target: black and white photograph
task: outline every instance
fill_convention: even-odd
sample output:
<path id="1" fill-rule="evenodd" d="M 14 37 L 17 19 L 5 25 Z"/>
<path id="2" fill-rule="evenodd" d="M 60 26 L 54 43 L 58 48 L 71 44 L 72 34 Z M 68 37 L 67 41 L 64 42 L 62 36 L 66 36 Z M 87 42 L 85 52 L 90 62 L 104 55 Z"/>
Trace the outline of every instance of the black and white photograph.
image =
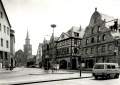
<path id="1" fill-rule="evenodd" d="M 119 12 L 120 6 L 120 0 L 0 0 L 0 85 L 120 85 L 120 77 L 119 79 L 120 71 L 120 10 Z"/>

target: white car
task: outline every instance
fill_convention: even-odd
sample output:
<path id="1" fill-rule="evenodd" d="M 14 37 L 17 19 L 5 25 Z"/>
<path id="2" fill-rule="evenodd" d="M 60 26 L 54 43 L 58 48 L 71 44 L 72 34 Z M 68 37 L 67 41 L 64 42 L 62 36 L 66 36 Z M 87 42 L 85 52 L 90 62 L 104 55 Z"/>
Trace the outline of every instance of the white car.
<path id="1" fill-rule="evenodd" d="M 93 68 L 92 72 L 92 76 L 94 76 L 96 80 L 97 79 L 99 78 L 97 77 L 111 78 L 109 77 L 119 78 L 119 75 L 120 73 L 118 64 L 114 63 L 96 63 Z"/>

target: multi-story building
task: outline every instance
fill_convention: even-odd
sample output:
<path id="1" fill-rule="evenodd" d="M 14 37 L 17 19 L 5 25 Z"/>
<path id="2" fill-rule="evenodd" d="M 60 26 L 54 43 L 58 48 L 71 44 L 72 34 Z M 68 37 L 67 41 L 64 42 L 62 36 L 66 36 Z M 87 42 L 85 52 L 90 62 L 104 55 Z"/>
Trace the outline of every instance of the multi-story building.
<path id="1" fill-rule="evenodd" d="M 60 36 L 57 41 L 57 61 L 59 62 L 61 70 L 62 69 L 77 69 L 79 64 L 78 60 L 79 54 L 79 46 L 81 45 L 81 41 L 84 33 L 84 31 L 81 27 L 82 26 L 78 27 L 73 27 L 65 33 L 64 31 Z"/>
<path id="2" fill-rule="evenodd" d="M 36 64 L 40 66 L 41 68 L 42 64 L 42 43 L 39 43 L 39 44 L 36 56 Z"/>
<path id="3" fill-rule="evenodd" d="M 119 24 L 118 26 L 119 19 L 114 18 L 104 14 L 98 12 L 96 7 L 94 14 L 93 12 L 93 14 L 92 14 L 89 25 L 86 27 L 84 36 L 83 37 L 82 43 L 80 49 L 81 47 L 82 67 L 84 68 L 91 69 L 95 63 L 100 62 L 109 62 L 118 63 L 119 59 L 119 55 L 118 53 L 120 49 L 120 48 L 118 45 L 117 47 L 115 41 L 120 39 Z"/>
<path id="4" fill-rule="evenodd" d="M 58 38 L 59 37 L 53 36 L 53 33 L 52 35 L 49 42 L 49 58 L 51 62 L 55 62 L 56 60 L 57 53 L 57 49 L 56 45 L 58 44 L 56 42 Z"/>
<path id="5" fill-rule="evenodd" d="M 9 66 L 10 62 L 10 33 L 11 25 L 8 18 L 7 14 L 3 5 L 2 1 L 0 0 L 0 68 L 7 67 Z"/>
<path id="6" fill-rule="evenodd" d="M 12 67 L 15 67 L 15 61 L 16 63 L 15 56 L 15 34 L 14 36 L 15 31 L 11 29 L 10 30 L 10 63 Z"/>

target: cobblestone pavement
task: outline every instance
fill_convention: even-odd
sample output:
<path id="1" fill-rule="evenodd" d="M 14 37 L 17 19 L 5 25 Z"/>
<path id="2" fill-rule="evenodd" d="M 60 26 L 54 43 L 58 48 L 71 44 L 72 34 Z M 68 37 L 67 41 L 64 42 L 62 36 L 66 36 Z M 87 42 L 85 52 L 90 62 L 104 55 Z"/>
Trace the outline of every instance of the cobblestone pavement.
<path id="1" fill-rule="evenodd" d="M 72 71 L 72 72 L 69 70 L 64 70 L 54 71 L 53 74 L 51 70 L 47 71 L 42 70 L 44 69 L 34 68 L 22 68 L 22 70 L 15 71 L 9 72 L 8 72 L 4 73 L 6 72 L 0 73 L 1 78 L 0 76 L 0 84 L 25 84 L 25 83 L 27 84 L 37 82 L 53 81 L 58 80 L 74 79 L 80 78 L 79 75 L 80 75 L 79 72 L 80 71 L 76 72 Z M 91 73 L 82 73 L 82 77 L 91 77 Z"/>

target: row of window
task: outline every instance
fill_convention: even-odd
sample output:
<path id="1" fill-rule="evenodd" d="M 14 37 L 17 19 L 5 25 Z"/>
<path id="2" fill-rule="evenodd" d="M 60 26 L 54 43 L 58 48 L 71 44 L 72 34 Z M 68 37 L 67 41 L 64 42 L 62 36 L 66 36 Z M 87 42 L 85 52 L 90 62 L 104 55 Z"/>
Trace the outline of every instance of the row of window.
<path id="1" fill-rule="evenodd" d="M 70 51 L 69 47 L 65 47 L 67 48 L 62 48 L 58 50 L 58 55 L 63 54 L 69 54 L 70 52 Z"/>
<path id="2" fill-rule="evenodd" d="M 67 40 L 57 43 L 57 46 L 62 46 L 67 45 L 71 45 L 71 40 L 69 40 L 71 39 Z M 76 39 L 73 40 L 72 38 L 72 43 L 75 45 L 79 45 L 80 44 L 80 40 Z"/>
<path id="3" fill-rule="evenodd" d="M 103 47 L 97 46 L 96 48 L 96 52 L 99 53 L 100 51 L 105 52 L 105 45 L 101 46 Z M 110 45 L 112 44 L 108 45 L 108 51 L 111 51 L 112 49 L 112 45 Z M 92 55 L 94 51 L 94 50 L 93 46 L 92 48 L 89 49 L 91 49 L 90 52 Z M 85 49 L 85 54 L 86 54 L 90 53 L 88 52 L 88 49 L 89 48 Z"/>
<path id="4" fill-rule="evenodd" d="M 102 37 L 98 36 L 97 37 L 97 42 L 104 41 L 106 40 L 106 35 L 104 35 L 106 34 L 102 35 Z M 91 39 L 91 43 L 94 43 L 95 41 L 95 37 L 92 37 Z M 86 39 L 86 45 L 90 42 L 88 41 L 90 40 Z"/>
<path id="5" fill-rule="evenodd" d="M 9 42 L 10 41 L 6 40 L 6 48 L 9 48 Z M 1 37 L 1 47 L 3 47 L 3 39 Z"/>
<path id="6" fill-rule="evenodd" d="M 6 30 L 6 26 L 4 24 L 3 27 L 4 33 L 8 32 L 7 33 L 9 36 L 9 30 L 8 26 Z M 0 22 L 0 31 L 2 31 L 2 26 Z"/>
<path id="7" fill-rule="evenodd" d="M 93 30 L 96 28 L 92 28 L 91 30 L 91 34 L 97 33 Z M 100 32 L 101 28 L 99 25 L 97 28 L 97 32 Z"/>
<path id="8" fill-rule="evenodd" d="M 69 54 L 71 52 L 69 47 L 65 47 L 67 48 L 62 48 L 58 50 L 58 54 Z M 73 48 L 72 53 L 78 54 L 79 52 L 80 51 L 76 48 Z"/>

